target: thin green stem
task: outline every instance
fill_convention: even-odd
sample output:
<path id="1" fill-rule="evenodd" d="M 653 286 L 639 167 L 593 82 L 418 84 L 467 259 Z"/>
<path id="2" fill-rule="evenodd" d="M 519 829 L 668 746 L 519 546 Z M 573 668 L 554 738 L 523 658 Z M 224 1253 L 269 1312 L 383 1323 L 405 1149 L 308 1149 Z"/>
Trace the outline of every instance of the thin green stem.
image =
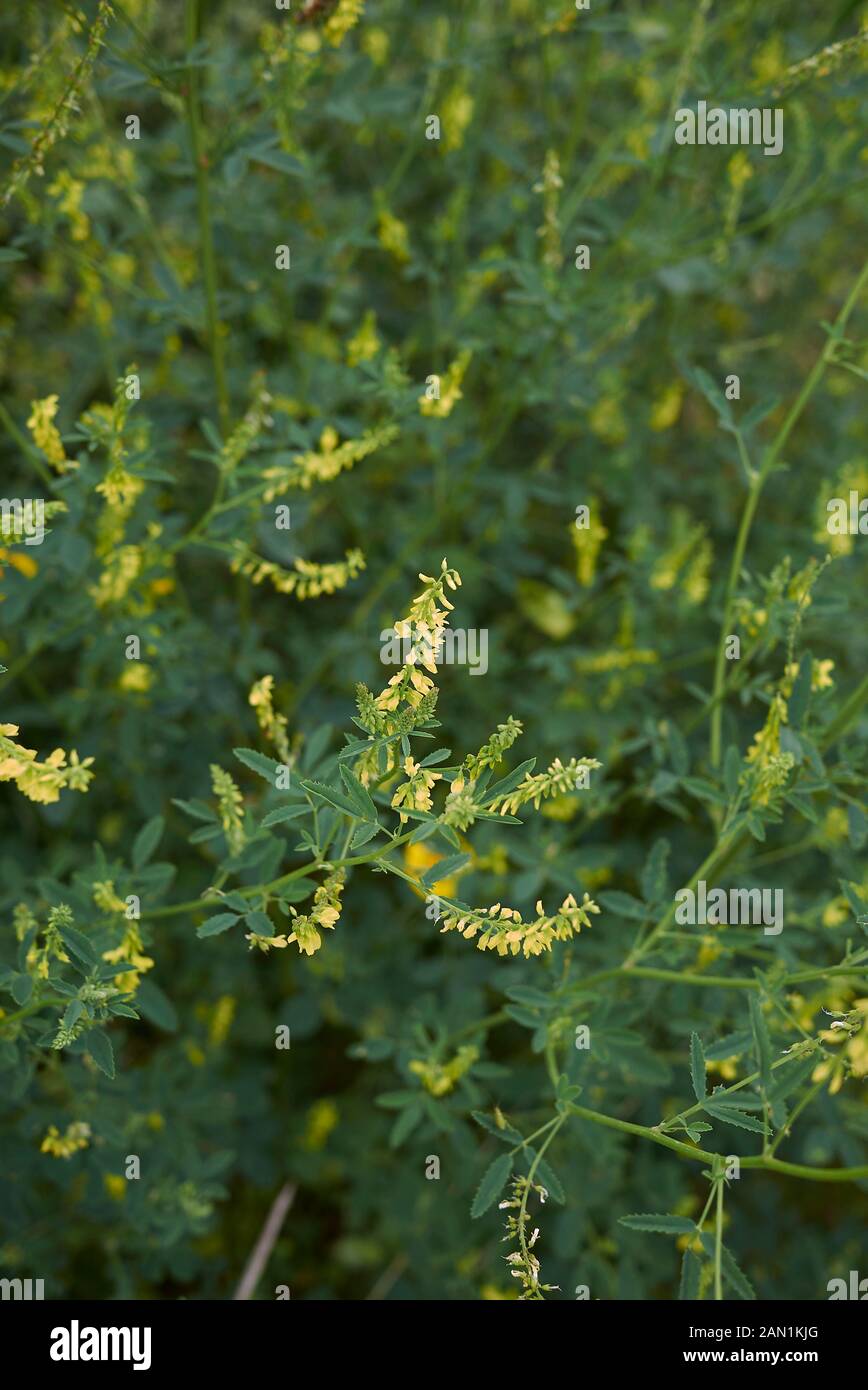
<path id="1" fill-rule="evenodd" d="M 208 338 L 213 367 L 219 423 L 224 436 L 228 434 L 230 421 L 229 399 L 226 381 L 223 338 L 217 310 L 217 277 L 212 228 L 208 156 L 205 151 L 199 102 L 199 81 L 197 68 L 191 63 L 187 68 L 185 100 L 191 148 L 196 180 L 199 233 L 204 279 Z M 199 0 L 186 0 L 185 17 L 185 36 L 188 53 L 196 44 L 199 33 L 200 9 Z"/>
<path id="2" fill-rule="evenodd" d="M 715 1226 L 714 1286 L 715 1290 L 715 1301 L 723 1300 L 722 1280 L 723 1217 L 724 1213 L 724 1183 L 721 1177 L 716 1179 L 717 1195 Z"/>

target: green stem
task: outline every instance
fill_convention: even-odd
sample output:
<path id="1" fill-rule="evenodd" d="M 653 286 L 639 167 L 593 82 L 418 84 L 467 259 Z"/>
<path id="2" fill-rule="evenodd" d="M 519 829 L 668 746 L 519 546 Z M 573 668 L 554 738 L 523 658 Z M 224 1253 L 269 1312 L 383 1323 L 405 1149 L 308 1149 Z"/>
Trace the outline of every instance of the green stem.
<path id="1" fill-rule="evenodd" d="M 223 342 L 217 310 L 217 278 L 212 229 L 209 176 L 209 160 L 205 152 L 199 104 L 199 81 L 197 68 L 191 64 L 187 70 L 185 101 L 196 182 L 199 232 L 205 287 L 206 312 L 209 344 L 212 359 L 220 427 L 224 437 L 228 434 L 230 421 L 229 401 L 226 381 Z M 199 0 L 186 0 L 185 21 L 185 37 L 188 53 L 197 42 L 199 31 Z"/>
<path id="2" fill-rule="evenodd" d="M 724 682 L 726 638 L 729 634 L 732 612 L 748 538 L 761 492 L 795 426 L 825 373 L 857 301 L 868 278 L 868 261 L 866 261 L 836 319 L 822 350 L 776 435 L 763 456 L 759 469 L 753 474 L 743 510 L 725 594 L 723 616 L 718 643 L 712 697 L 714 704 L 711 721 L 710 758 L 713 767 L 718 766 L 721 760 L 723 703 L 720 698 Z"/>
<path id="3" fill-rule="evenodd" d="M 722 1286 L 722 1245 L 724 1202 L 724 1183 L 722 1177 L 717 1177 L 717 1199 L 716 1208 L 715 1231 L 714 1280 L 716 1301 L 722 1301 L 723 1297 Z"/>

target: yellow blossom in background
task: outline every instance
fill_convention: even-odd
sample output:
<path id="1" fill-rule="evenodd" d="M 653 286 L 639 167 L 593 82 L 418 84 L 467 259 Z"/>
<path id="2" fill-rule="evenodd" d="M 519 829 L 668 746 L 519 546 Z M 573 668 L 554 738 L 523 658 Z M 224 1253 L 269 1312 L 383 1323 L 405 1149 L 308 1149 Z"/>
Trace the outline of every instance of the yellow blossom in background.
<path id="1" fill-rule="evenodd" d="M 230 995 L 222 995 L 212 1008 L 208 1029 L 209 1041 L 213 1047 L 220 1046 L 228 1037 L 235 1016 L 237 1004 L 236 999 Z"/>
<path id="2" fill-rule="evenodd" d="M 378 216 L 378 239 L 381 246 L 399 262 L 404 263 L 410 260 L 408 230 L 406 224 L 386 209 L 381 209 Z"/>
<path id="3" fill-rule="evenodd" d="M 323 31 L 325 39 L 333 46 L 340 46 L 347 33 L 357 24 L 364 11 L 364 0 L 339 0 L 337 7 L 327 20 Z"/>
<path id="4" fill-rule="evenodd" d="M 291 757 L 287 735 L 287 719 L 273 709 L 273 695 L 274 677 L 267 674 L 252 686 L 248 699 L 250 705 L 254 708 L 259 726 L 265 735 L 275 746 L 282 763 L 289 764 Z"/>
<path id="5" fill-rule="evenodd" d="M 77 1152 L 88 1147 L 91 1135 L 91 1126 L 85 1122 L 74 1122 L 67 1126 L 65 1133 L 62 1137 L 56 1126 L 50 1126 L 41 1144 L 40 1151 L 59 1158 L 68 1158 Z"/>
<path id="6" fill-rule="evenodd" d="M 683 384 L 676 380 L 666 387 L 662 393 L 655 401 L 650 414 L 649 422 L 652 430 L 659 432 L 669 429 L 676 423 L 680 416 L 684 392 Z"/>
<path id="7" fill-rule="evenodd" d="M 318 1151 L 324 1148 L 329 1136 L 337 1126 L 339 1121 L 339 1111 L 334 1102 L 328 1099 L 319 1099 L 308 1109 L 305 1133 L 301 1139 L 302 1147 L 310 1151 Z"/>
<path id="8" fill-rule="evenodd" d="M 90 587 L 89 592 L 97 608 L 102 608 L 110 604 L 121 602 L 127 595 L 132 585 L 142 570 L 143 562 L 143 553 L 141 547 L 136 545 L 127 545 L 121 547 L 108 561 L 96 585 Z"/>
<path id="9" fill-rule="evenodd" d="M 431 849 L 425 841 L 415 841 L 407 844 L 404 848 L 404 865 L 407 871 L 415 877 L 419 878 L 428 870 L 433 867 L 446 856 Z M 433 883 L 428 891 L 433 894 L 445 897 L 452 897 L 457 890 L 458 878 L 452 875 Z"/>
<path id="10" fill-rule="evenodd" d="M 366 25 L 362 33 L 360 41 L 362 49 L 371 59 L 375 66 L 382 66 L 387 60 L 390 49 L 390 39 L 387 31 L 379 27 Z"/>
<path id="11" fill-rule="evenodd" d="M 317 563 L 297 557 L 293 562 L 293 570 L 289 571 L 276 563 L 264 560 L 251 551 L 241 542 L 236 542 L 231 563 L 231 571 L 245 575 L 255 586 L 267 579 L 276 591 L 302 600 L 336 592 L 344 588 L 365 569 L 365 558 L 359 549 L 347 551 L 344 560 L 330 563 Z"/>
<path id="12" fill-rule="evenodd" d="M 74 241 L 86 241 L 90 233 L 90 223 L 81 206 L 85 185 L 82 181 L 74 179 L 66 169 L 61 171 L 47 189 L 49 195 L 58 198 L 58 209 L 69 219 L 71 226 L 71 234 Z"/>
<path id="13" fill-rule="evenodd" d="M 31 402 L 31 414 L 27 421 L 27 426 L 37 447 L 41 449 L 47 460 L 58 473 L 62 474 L 78 467 L 78 463 L 67 458 L 59 431 L 53 422 L 58 410 L 58 397 L 56 394 Z"/>
<path id="14" fill-rule="evenodd" d="M 137 923 L 130 921 L 127 925 L 121 944 L 116 948 L 103 952 L 103 959 L 112 965 L 128 961 L 131 967 L 129 971 L 115 977 L 114 984 L 125 993 L 135 993 L 139 985 L 141 975 L 152 969 L 155 963 L 153 959 L 144 955 L 140 931 Z"/>
<path id="15" fill-rule="evenodd" d="M 472 356 L 469 351 L 463 351 L 455 361 L 451 363 L 439 384 L 439 396 L 432 398 L 425 394 L 419 397 L 420 414 L 429 417 L 444 418 L 449 416 L 458 400 L 462 398 L 461 384 Z"/>
<path id="16" fill-rule="evenodd" d="M 347 361 L 349 366 L 355 366 L 363 362 L 372 360 L 380 350 L 381 342 L 377 332 L 377 323 L 375 311 L 369 309 L 365 314 L 359 328 L 347 345 Z"/>
<path id="17" fill-rule="evenodd" d="M 139 693 L 145 693 L 152 687 L 154 676 L 152 668 L 140 661 L 129 661 L 118 680 L 118 686 L 121 690 Z"/>
<path id="18" fill-rule="evenodd" d="M 447 92 L 440 105 L 443 147 L 448 151 L 460 148 L 463 144 L 466 131 L 473 117 L 474 103 L 472 96 L 462 87 L 454 87 Z"/>
<path id="19" fill-rule="evenodd" d="M 442 1097 L 453 1090 L 458 1080 L 469 1071 L 479 1057 L 479 1049 L 471 1044 L 460 1047 L 451 1061 L 445 1064 L 430 1060 L 413 1059 L 408 1064 L 409 1071 L 420 1078 L 425 1089 L 434 1097 Z"/>
<path id="20" fill-rule="evenodd" d="M 123 1175 L 115 1174 L 105 1174 L 103 1177 L 103 1185 L 108 1196 L 115 1201 L 122 1201 L 126 1198 L 127 1182 Z"/>
<path id="21" fill-rule="evenodd" d="M 600 508 L 596 498 L 591 496 L 587 504 L 589 513 L 587 526 L 579 526 L 574 523 L 571 528 L 571 536 L 576 555 L 576 578 L 581 585 L 586 588 L 591 586 L 594 580 L 598 557 L 609 532 L 600 518 Z"/>

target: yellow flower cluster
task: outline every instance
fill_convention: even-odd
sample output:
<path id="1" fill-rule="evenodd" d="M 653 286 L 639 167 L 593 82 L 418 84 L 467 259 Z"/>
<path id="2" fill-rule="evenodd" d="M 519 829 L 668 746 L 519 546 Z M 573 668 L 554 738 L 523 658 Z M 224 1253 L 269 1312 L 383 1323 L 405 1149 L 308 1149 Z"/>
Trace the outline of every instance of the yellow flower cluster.
<path id="1" fill-rule="evenodd" d="M 72 926 L 74 919 L 70 908 L 65 903 L 50 908 L 47 924 L 44 930 L 42 944 L 38 945 L 38 936 L 34 938 L 27 955 L 26 964 L 28 972 L 40 979 L 47 979 L 52 959 L 69 964 L 69 958 L 64 949 L 60 928 Z M 24 904 L 19 904 L 15 910 L 13 918 L 18 939 L 23 940 L 27 933 L 38 925 L 36 919 Z"/>
<path id="2" fill-rule="evenodd" d="M 297 557 L 293 562 L 294 568 L 291 572 L 278 564 L 258 557 L 241 542 L 235 542 L 231 571 L 247 576 L 255 586 L 267 579 L 277 592 L 294 596 L 300 600 L 332 593 L 344 588 L 366 567 L 362 550 L 354 549 L 346 552 L 344 561 L 320 564 Z"/>
<path id="3" fill-rule="evenodd" d="M 542 799 L 564 794 L 574 790 L 585 781 L 591 770 L 599 768 L 603 765 L 595 759 L 584 757 L 580 759 L 572 758 L 565 765 L 560 758 L 556 758 L 543 773 L 526 775 L 518 787 L 504 798 L 491 802 L 487 809 L 494 811 L 498 809 L 501 815 L 513 814 L 523 805 L 533 800 L 535 810 L 539 808 Z"/>
<path id="4" fill-rule="evenodd" d="M 481 950 L 494 950 L 501 956 L 522 954 L 527 958 L 540 955 L 543 951 L 550 950 L 554 940 L 564 941 L 579 933 L 582 927 L 591 927 L 590 914 L 598 914 L 600 909 L 585 892 L 582 905 L 578 904 L 572 894 L 568 895 L 554 915 L 546 917 L 541 900 L 536 903 L 536 918 L 526 923 L 517 910 L 497 905 L 477 910 L 453 910 L 444 916 L 441 932 L 458 930 L 465 939 L 472 939 L 480 933 L 476 946 Z"/>
<path id="5" fill-rule="evenodd" d="M 43 453 L 48 462 L 58 473 L 63 474 L 78 467 L 78 463 L 67 458 L 59 431 L 53 422 L 58 410 L 58 396 L 54 394 L 43 399 L 31 402 L 31 414 L 27 421 L 27 426 L 36 445 Z"/>
<path id="6" fill-rule="evenodd" d="M 70 752 L 68 765 L 66 751 L 56 748 L 43 763 L 38 762 L 36 751 L 28 749 L 13 741 L 19 730 L 15 724 L 0 724 L 0 781 L 15 781 L 19 791 L 30 800 L 44 804 L 56 802 L 64 789 L 86 792 L 93 775 L 88 769 L 93 762 L 93 757 L 80 761 L 76 751 Z"/>
<path id="7" fill-rule="evenodd" d="M 380 245 L 398 261 L 404 263 L 410 260 L 408 233 L 407 225 L 386 209 L 381 209 L 378 215 L 378 238 Z"/>
<path id="8" fill-rule="evenodd" d="M 122 962 L 129 962 L 131 970 L 115 977 L 114 982 L 115 987 L 125 993 L 135 993 L 139 985 L 141 975 L 152 969 L 155 963 L 153 959 L 144 954 L 139 926 L 133 921 L 129 921 L 120 945 L 103 953 L 103 959 L 110 964 L 118 964 Z"/>
<path id="9" fill-rule="evenodd" d="M 322 433 L 318 449 L 294 456 L 291 464 L 275 466 L 265 469 L 262 475 L 269 485 L 263 495 L 266 502 L 270 502 L 294 487 L 308 491 L 314 484 L 331 481 L 343 471 L 390 443 L 399 433 L 397 426 L 387 425 L 363 433 L 360 437 L 340 443 L 337 431 L 329 425 Z"/>
<path id="10" fill-rule="evenodd" d="M 357 24 L 364 11 L 364 0 L 339 0 L 337 7 L 331 16 L 327 20 L 323 31 L 325 39 L 333 46 L 340 46 L 347 33 Z"/>
<path id="11" fill-rule="evenodd" d="M 350 339 L 347 345 L 347 362 L 351 367 L 373 359 L 380 350 L 381 342 L 377 332 L 377 324 L 375 312 L 369 309 L 365 314 L 361 324 L 354 336 Z"/>
<path id="12" fill-rule="evenodd" d="M 287 719 L 273 709 L 273 696 L 274 676 L 266 675 L 252 685 L 249 695 L 249 705 L 254 708 L 259 726 L 269 741 L 273 743 L 282 762 L 287 765 L 290 761 L 290 752 L 287 734 Z"/>
<path id="13" fill-rule="evenodd" d="M 218 801 L 218 811 L 225 834 L 230 853 L 235 854 L 243 847 L 245 840 L 243 825 L 243 799 L 241 793 L 231 775 L 217 765 L 213 763 L 210 767 L 212 789 Z"/>
<path id="14" fill-rule="evenodd" d="M 597 560 L 604 542 L 609 537 L 609 532 L 599 517 L 599 507 L 595 498 L 591 498 L 588 504 L 589 512 L 587 527 L 571 526 L 571 535 L 576 554 L 576 576 L 579 583 L 586 588 L 591 586 L 595 578 Z"/>
<path id="15" fill-rule="evenodd" d="M 790 771 L 794 765 L 794 755 L 780 752 L 780 731 L 788 716 L 787 703 L 781 691 L 777 691 L 773 697 L 765 723 L 755 736 L 746 756 L 749 767 L 742 773 L 741 782 L 749 787 L 751 801 L 757 805 L 768 805 L 775 791 L 785 784 Z"/>
<path id="16" fill-rule="evenodd" d="M 271 424 L 269 409 L 272 403 L 272 398 L 265 386 L 261 374 L 257 374 L 252 403 L 239 424 L 225 442 L 218 458 L 218 466 L 223 473 L 230 473 L 243 461 L 263 429 Z"/>
<path id="17" fill-rule="evenodd" d="M 425 1089 L 433 1096 L 440 1097 L 452 1091 L 458 1080 L 468 1072 L 479 1057 L 479 1049 L 472 1045 L 463 1045 L 458 1050 L 454 1058 L 445 1064 L 432 1060 L 413 1059 L 408 1064 L 409 1071 L 419 1077 Z"/>
<path id="18" fill-rule="evenodd" d="M 391 803 L 393 808 L 398 809 L 405 805 L 409 809 L 427 811 L 431 809 L 432 803 L 431 790 L 437 780 L 441 780 L 442 774 L 431 769 L 422 767 L 413 760 L 412 756 L 407 755 L 404 760 L 403 768 L 408 780 L 400 784 L 394 792 Z M 401 809 L 399 816 L 401 823 L 406 823 L 407 816 Z"/>
<path id="19" fill-rule="evenodd" d="M 120 547 L 109 559 L 96 584 L 90 587 L 89 592 L 97 608 L 102 608 L 109 604 L 121 602 L 127 595 L 133 583 L 142 570 L 144 556 L 140 546 L 131 544 Z"/>
<path id="20" fill-rule="evenodd" d="M 472 355 L 469 351 L 463 351 L 455 361 L 450 364 L 439 386 L 439 396 L 429 397 L 426 393 L 419 397 L 419 405 L 421 414 L 428 417 L 445 418 L 450 415 L 455 405 L 462 397 L 461 385 Z"/>
<path id="21" fill-rule="evenodd" d="M 56 1126 L 50 1126 L 41 1144 L 40 1151 L 59 1158 L 68 1158 L 77 1152 L 88 1147 L 91 1135 L 91 1126 L 85 1122 L 75 1122 L 68 1125 L 62 1137 Z"/>
<path id="22" fill-rule="evenodd" d="M 270 936 L 251 931 L 246 936 L 252 950 L 254 946 L 266 954 L 273 948 L 283 949 L 293 942 L 297 944 L 301 953 L 311 956 L 322 946 L 321 929 L 333 929 L 340 917 L 341 899 L 345 881 L 344 870 L 338 870 L 328 876 L 315 892 L 313 905 L 309 914 L 301 915 L 290 905 L 293 929 L 291 933 Z"/>
<path id="23" fill-rule="evenodd" d="M 559 269 L 563 260 L 559 214 L 560 191 L 563 186 L 560 170 L 560 162 L 556 151 L 550 149 L 546 154 L 542 177 L 534 186 L 533 191 L 543 197 L 544 220 L 537 232 L 543 243 L 543 263 L 552 269 Z"/>
<path id="24" fill-rule="evenodd" d="M 420 573 L 419 577 L 427 587 L 412 601 L 408 615 L 394 625 L 395 636 L 409 643 L 409 655 L 403 666 L 390 680 L 375 702 L 379 711 L 394 713 L 402 703 L 416 709 L 422 698 L 434 691 L 434 682 L 419 669 L 419 662 L 434 675 L 437 671 L 435 657 L 441 646 L 444 631 L 453 606 L 445 596 L 445 588 L 455 591 L 462 584 L 459 572 L 449 568 L 445 557 L 441 563 L 441 573 L 436 578 Z"/>

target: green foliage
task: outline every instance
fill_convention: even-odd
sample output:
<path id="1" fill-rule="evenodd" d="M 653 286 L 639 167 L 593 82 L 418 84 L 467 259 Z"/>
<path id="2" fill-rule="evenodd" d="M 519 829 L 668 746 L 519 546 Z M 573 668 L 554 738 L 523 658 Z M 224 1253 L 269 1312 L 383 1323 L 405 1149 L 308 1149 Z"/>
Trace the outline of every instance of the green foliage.
<path id="1" fill-rule="evenodd" d="M 45 536 L 32 545 L 32 514 L 1 504 L 0 570 L 0 1275 L 45 1277 L 47 1297 L 230 1298 L 278 1190 L 298 1190 L 256 1296 L 435 1299 L 540 1297 L 825 1299 L 827 1280 L 865 1262 L 868 913 L 864 536 L 828 531 L 826 501 L 868 491 L 864 436 L 864 30 L 859 6 L 647 3 L 511 0 L 497 7 L 342 0 L 324 7 L 85 0 L 78 7 L 23 4 L 0 22 L 0 468 L 4 498 L 44 500 Z M 784 151 L 675 145 L 673 113 L 698 101 L 784 109 Z M 684 920 L 677 895 L 700 888 L 783 893 L 783 929 Z M 441 659 L 439 643 L 458 631 L 487 634 L 487 670 Z M 390 669 L 380 657 L 386 638 L 407 648 Z"/>

